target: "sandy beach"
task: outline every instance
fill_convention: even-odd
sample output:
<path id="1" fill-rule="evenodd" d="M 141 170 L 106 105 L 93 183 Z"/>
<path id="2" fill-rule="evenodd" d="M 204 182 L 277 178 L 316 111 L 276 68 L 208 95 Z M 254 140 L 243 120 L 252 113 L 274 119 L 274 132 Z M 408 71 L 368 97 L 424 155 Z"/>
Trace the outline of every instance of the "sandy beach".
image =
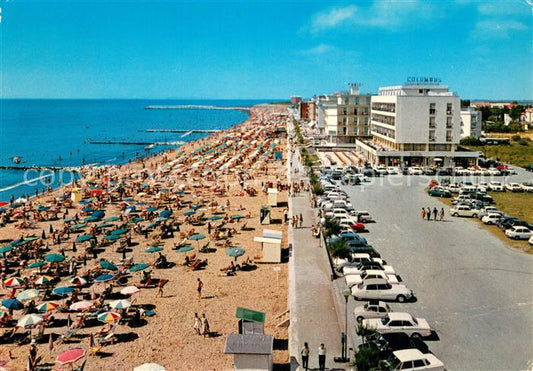
<path id="1" fill-rule="evenodd" d="M 11 216 L 0 229 L 1 246 L 15 243 L 2 262 L 3 280 L 1 300 L 16 296 L 24 289 L 37 288 L 40 294 L 33 300 L 38 308 L 42 303 L 57 303 L 59 307 L 48 312 L 37 312 L 48 317 L 45 325 L 13 329 L 28 307 L 29 300 L 22 301 L 26 308 L 12 311 L 1 330 L 0 361 L 7 370 L 25 370 L 30 350 L 30 337 L 16 344 L 29 329 L 36 338 L 40 366 L 46 369 L 70 369 L 71 364 L 61 366 L 53 363 L 59 354 L 73 348 L 83 348 L 88 354 L 73 364 L 78 367 L 86 359 L 85 370 L 130 370 L 144 363 L 153 362 L 172 370 L 227 370 L 233 368 L 233 355 L 223 354 L 227 334 L 238 333 L 237 306 L 266 312 L 265 333 L 272 335 L 282 344 L 288 337 L 287 327 L 278 326 L 287 316 L 276 317 L 287 309 L 287 264 L 261 264 L 261 244 L 253 241 L 266 228 L 283 232 L 282 247 L 287 246 L 286 224 L 281 223 L 287 200 L 286 157 L 286 139 L 278 128 L 285 128 L 285 118 L 280 116 L 281 106 L 253 107 L 249 120 L 243 123 L 177 149 L 132 164 L 84 170 L 84 179 L 77 185 L 70 185 L 26 202 L 10 210 Z M 106 324 L 89 314 L 116 312 L 125 318 L 120 322 L 111 320 L 112 329 L 109 344 L 98 346 L 97 334 Z M 260 225 L 260 206 L 267 203 L 267 187 L 279 188 L 278 207 L 273 207 L 271 217 L 276 224 Z M 44 296 L 47 287 L 74 286 L 72 277 L 80 277 L 90 282 L 77 288 L 76 297 Z M 198 335 L 194 327 L 194 313 L 205 314 L 210 326 L 209 335 Z M 52 253 L 64 254 L 64 261 L 33 268 L 27 266 Z M 62 311 L 58 309 L 86 300 L 94 304 L 86 311 Z M 133 302 L 127 313 L 109 307 L 110 303 L 124 298 Z M 274 363 L 289 363 L 288 350 L 274 348 Z M 48 285 L 38 285 L 34 283 L 48 268 L 50 277 L 59 276 Z M 242 247 L 245 254 L 235 259 L 226 254 L 226 247 Z M 74 323 L 81 317 L 86 318 L 75 333 L 69 335 L 67 317 Z M 131 295 L 120 295 L 120 289 L 134 285 L 141 290 Z M 101 258 L 118 266 L 118 271 L 102 270 Z M 166 258 L 169 267 L 159 269 L 155 263 L 161 252 Z M 102 274 L 112 274 L 114 278 L 103 283 L 94 283 L 94 278 Z M 68 204 L 74 187 L 83 202 Z M 136 273 L 130 270 L 132 264 L 146 263 L 150 266 Z M 105 239 L 120 227 L 128 230 L 115 239 Z M 21 278 L 23 282 L 10 286 L 6 283 L 9 278 Z M 197 292 L 198 278 L 204 283 L 200 297 Z M 162 247 L 161 251 L 145 252 L 149 247 Z M 283 160 L 273 158 L 276 151 L 283 153 Z M 80 235 L 95 236 L 80 243 Z M 186 256 L 191 257 L 190 266 L 184 265 Z M 245 269 L 233 270 L 232 262 Z M 188 247 L 185 252 L 179 252 L 176 247 Z M 97 217 L 96 211 L 103 211 L 105 216 Z M 157 287 L 167 280 L 160 293 Z"/>

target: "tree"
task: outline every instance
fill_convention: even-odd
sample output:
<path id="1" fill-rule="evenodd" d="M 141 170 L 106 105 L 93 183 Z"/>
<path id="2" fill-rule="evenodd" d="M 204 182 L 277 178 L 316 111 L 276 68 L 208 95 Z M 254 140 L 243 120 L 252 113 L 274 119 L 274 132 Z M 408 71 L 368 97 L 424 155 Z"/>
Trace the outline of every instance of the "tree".
<path id="1" fill-rule="evenodd" d="M 324 236 L 327 238 L 333 235 L 337 235 L 339 234 L 341 229 L 340 225 L 338 221 L 332 218 L 326 217 L 325 220 L 323 227 L 324 229 Z"/>
<path id="2" fill-rule="evenodd" d="M 483 105 L 480 109 L 480 110 L 482 114 L 482 121 L 487 121 L 489 118 L 491 114 L 491 110 L 490 107 L 484 106 Z"/>
<path id="3" fill-rule="evenodd" d="M 511 118 L 513 121 L 517 121 L 519 120 L 521 115 L 524 110 L 524 107 L 520 105 L 514 105 L 510 110 L 509 114 Z"/>
<path id="4" fill-rule="evenodd" d="M 350 255 L 350 250 L 348 245 L 344 239 L 341 238 L 337 240 L 328 244 L 328 248 L 332 257 L 335 258 L 342 258 L 340 259 L 348 258 Z"/>
<path id="5" fill-rule="evenodd" d="M 471 101 L 469 100 L 462 100 L 461 98 L 461 107 L 470 107 L 471 103 Z"/>

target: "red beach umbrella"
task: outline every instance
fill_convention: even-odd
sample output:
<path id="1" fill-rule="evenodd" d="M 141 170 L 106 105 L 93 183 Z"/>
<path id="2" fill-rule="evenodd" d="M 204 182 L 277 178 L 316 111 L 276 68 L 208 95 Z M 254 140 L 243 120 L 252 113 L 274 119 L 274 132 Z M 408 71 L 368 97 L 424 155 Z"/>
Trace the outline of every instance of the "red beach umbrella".
<path id="1" fill-rule="evenodd" d="M 55 362 L 60 364 L 61 365 L 69 364 L 77 361 L 84 357 L 86 352 L 84 349 L 80 348 L 75 348 L 68 350 L 58 355 Z"/>

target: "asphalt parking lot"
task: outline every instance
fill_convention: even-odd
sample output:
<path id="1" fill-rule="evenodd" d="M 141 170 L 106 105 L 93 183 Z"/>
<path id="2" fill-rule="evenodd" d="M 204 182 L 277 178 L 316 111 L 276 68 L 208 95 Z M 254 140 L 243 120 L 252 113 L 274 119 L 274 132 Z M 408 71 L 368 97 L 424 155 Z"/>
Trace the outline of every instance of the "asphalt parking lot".
<path id="1" fill-rule="evenodd" d="M 368 210 L 377 223 L 368 224 L 369 233 L 364 235 L 401 277 L 406 285 L 415 291 L 417 298 L 416 302 L 403 304 L 392 303 L 393 310 L 409 312 L 415 316 L 426 318 L 434 328 L 440 340 L 427 342 L 431 351 L 444 362 L 448 370 L 530 370 L 533 366 L 533 256 L 511 250 L 501 241 L 484 228 L 468 218 L 456 218 L 449 216 L 448 208 L 436 198 L 429 197 L 424 191 L 431 177 L 391 175 L 374 179 L 372 183 L 361 186 L 343 186 L 344 190 L 349 194 L 354 208 L 360 210 Z M 420 213 L 422 207 L 445 208 L 446 216 L 443 222 L 422 220 Z M 530 181 L 533 175 L 521 171 L 519 175 L 511 177 L 507 181 Z M 352 314 L 354 306 L 364 304 L 350 299 L 348 311 Z M 351 329 L 355 323 L 350 315 Z"/>

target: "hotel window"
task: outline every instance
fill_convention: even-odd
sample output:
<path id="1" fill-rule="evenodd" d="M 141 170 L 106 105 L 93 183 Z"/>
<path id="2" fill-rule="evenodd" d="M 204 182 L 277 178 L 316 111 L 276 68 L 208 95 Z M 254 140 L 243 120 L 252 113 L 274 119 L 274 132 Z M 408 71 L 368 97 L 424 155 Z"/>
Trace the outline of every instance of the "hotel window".
<path id="1" fill-rule="evenodd" d="M 432 142 L 436 140 L 435 133 L 436 132 L 432 130 L 430 131 L 429 132 L 429 138 L 428 138 L 430 142 Z"/>
<path id="2" fill-rule="evenodd" d="M 446 114 L 448 115 L 452 115 L 453 113 L 452 107 L 453 107 L 451 103 L 448 103 L 447 105 Z"/>
<path id="3" fill-rule="evenodd" d="M 355 97 L 355 104 L 358 105 L 359 103 L 359 97 Z"/>
<path id="4" fill-rule="evenodd" d="M 354 115 L 358 115 L 358 111 L 357 108 L 354 108 Z"/>
<path id="5" fill-rule="evenodd" d="M 429 114 L 432 115 L 436 114 L 436 103 L 430 103 Z"/>
<path id="6" fill-rule="evenodd" d="M 429 127 L 430 129 L 434 129 L 436 126 L 435 117 L 429 117 Z"/>
<path id="7" fill-rule="evenodd" d="M 446 120 L 446 128 L 448 129 L 452 128 L 452 117 L 447 117 Z"/>
<path id="8" fill-rule="evenodd" d="M 347 128 L 345 127 L 343 127 L 343 135 L 346 135 L 347 133 Z"/>
<path id="9" fill-rule="evenodd" d="M 448 142 L 452 141 L 452 131 L 447 131 L 446 134 L 446 141 Z"/>

